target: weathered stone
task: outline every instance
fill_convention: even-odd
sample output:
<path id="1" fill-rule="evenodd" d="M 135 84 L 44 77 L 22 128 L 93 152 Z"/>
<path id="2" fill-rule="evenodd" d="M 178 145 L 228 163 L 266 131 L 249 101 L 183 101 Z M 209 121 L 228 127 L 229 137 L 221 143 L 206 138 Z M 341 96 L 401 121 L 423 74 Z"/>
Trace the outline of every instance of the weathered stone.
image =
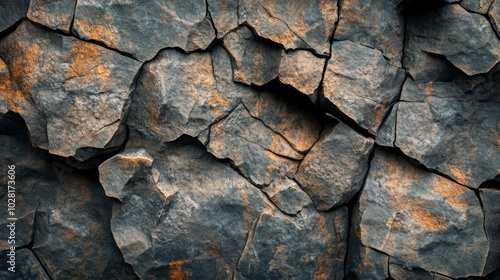
<path id="1" fill-rule="evenodd" d="M 478 13 L 482 14 L 486 14 L 494 0 L 464 0 L 460 2 L 460 5 L 465 9 L 470 12 Z"/>
<path id="2" fill-rule="evenodd" d="M 499 269 L 500 265 L 500 203 L 499 205 L 500 197 L 500 190 L 496 189 L 490 189 L 482 188 L 478 190 L 482 201 L 484 212 L 485 218 L 484 222 L 484 226 L 488 239 L 490 246 L 487 260 L 486 265 L 484 269 L 486 274 Z"/>
<path id="3" fill-rule="evenodd" d="M 146 4 L 141 2 L 113 0 L 103 2 L 99 0 L 79 0 L 76 7 L 73 32 L 83 39 L 95 40 L 103 43 L 112 48 L 131 54 L 136 58 L 142 61 L 150 60 L 162 49 L 168 47 L 172 48 L 177 47 L 189 52 L 200 49 L 206 49 L 215 38 L 215 32 L 206 14 L 206 1 L 200 0 L 178 0 L 166 2 L 158 0 L 150 1 Z"/>
<path id="4" fill-rule="evenodd" d="M 33 224 L 35 216 L 35 212 L 34 210 L 27 213 L 23 211 L 18 211 L 16 216 L 17 220 L 15 222 L 15 243 L 8 243 L 13 241 L 7 238 L 10 234 L 5 237 L 0 243 L 0 251 L 8 250 L 11 246 L 20 247 L 24 247 L 28 246 L 32 244 L 34 231 Z M 7 227 L 12 221 L 6 219 L 14 217 L 8 216 L 8 211 L 3 211 L 6 213 L 2 217 L 2 221 L 6 221 L 0 224 L 1 229 L 7 229 Z M 8 200 L 7 192 L 1 192 L 0 197 L 3 201 L 12 202 Z M 10 229 L 8 230 L 4 230 L 5 233 L 10 233 Z M 7 168 L 4 169 L 8 170 Z"/>
<path id="5" fill-rule="evenodd" d="M 122 173 L 126 177 L 135 170 L 132 180 L 125 183 L 120 194 L 122 204 L 115 204 L 111 226 L 117 244 L 123 253 L 126 261 L 131 264 L 140 279 L 158 279 L 168 277 L 172 279 L 182 276 L 188 276 L 194 279 L 212 275 L 218 279 L 230 278 L 235 271 L 249 232 L 261 212 L 274 209 L 262 192 L 250 184 L 228 166 L 217 161 L 198 144 L 190 143 L 175 143 L 162 144 L 149 140 L 141 140 L 140 134 L 132 134 L 134 139 L 123 155 L 118 155 L 108 161 L 121 163 L 115 166 L 107 164 L 112 168 L 101 168 L 104 174 L 101 178 L 104 189 L 116 182 L 105 181 L 113 177 L 108 173 Z M 128 149 L 134 149 L 145 144 L 151 148 L 148 152 L 154 159 L 152 166 L 143 165 L 142 169 L 134 169 L 138 158 L 130 157 Z"/>
<path id="6" fill-rule="evenodd" d="M 30 3 L 30 0 L 3 0 L 0 6 L 0 32 L 4 31 L 13 25 L 23 17 L 27 14 Z"/>
<path id="7" fill-rule="evenodd" d="M 244 176 L 256 184 L 261 185 L 268 185 L 277 178 L 286 176 L 292 177 L 296 170 L 299 162 L 304 156 L 298 152 L 287 142 L 285 138 L 268 128 L 262 121 L 251 116 L 243 105 L 239 105 L 227 118 L 217 123 L 211 127 L 210 136 L 210 140 L 207 146 L 208 151 L 220 159 L 228 158 L 234 161 L 234 164 L 240 169 Z"/>
<path id="8" fill-rule="evenodd" d="M 50 279 L 39 262 L 36 257 L 31 250 L 26 248 L 22 248 L 15 251 L 15 263 L 14 272 L 7 270 L 10 266 L 6 263 L 9 261 L 9 256 L 7 256 L 7 252 L 2 252 L 0 256 L 0 260 L 3 269 L 0 272 L 0 276 L 2 279 L 37 280 L 48 280 Z"/>
<path id="9" fill-rule="evenodd" d="M 347 229 L 348 225 L 347 214 L 347 208 L 342 208 L 333 212 L 325 213 L 317 213 L 313 207 L 307 207 L 294 218 L 288 217 L 277 211 L 270 213 L 262 213 L 256 222 L 255 229 L 249 236 L 242 255 L 238 264 L 239 272 L 246 279 L 343 279 L 344 273 L 343 261 L 347 248 Z"/>
<path id="10" fill-rule="evenodd" d="M 332 57 L 328 63 L 323 84 L 324 90 L 324 96 L 346 115 L 371 133 L 376 134 L 378 129 L 381 124 L 388 109 L 390 103 L 396 100 L 401 88 L 405 75 L 404 71 L 388 63 L 380 51 L 347 41 L 332 43 Z"/>
<path id="11" fill-rule="evenodd" d="M 31 20 L 46 26 L 50 28 L 64 31 L 67 33 L 70 31 L 70 27 L 73 20 L 74 13 L 77 0 L 31 0 L 27 16 Z"/>
<path id="12" fill-rule="evenodd" d="M 295 215 L 299 212 L 305 207 L 312 203 L 309 197 L 300 187 L 296 182 L 288 178 L 281 178 L 272 182 L 270 185 L 263 188 L 262 189 L 267 195 L 274 204 L 283 212 L 290 215 Z"/>
<path id="13" fill-rule="evenodd" d="M 497 36 L 500 36 L 500 1 L 496 0 L 494 0 L 494 1 L 491 5 L 488 12 L 488 16 L 491 22 L 493 27 L 495 30 L 497 34 Z"/>
<path id="14" fill-rule="evenodd" d="M 410 41 L 409 49 L 415 49 L 434 54 L 442 55 L 455 66 L 470 76 L 487 72 L 496 64 L 500 61 L 500 42 L 487 19 L 483 16 L 465 11 L 460 5 L 446 5 L 437 9 L 432 9 L 426 12 L 416 14 L 409 17 L 407 25 L 407 36 Z M 418 66 L 421 62 L 411 57 L 405 62 L 410 73 L 414 72 L 413 68 Z M 471 36 L 463 36 L 463 34 L 468 34 Z"/>
<path id="15" fill-rule="evenodd" d="M 239 24 L 248 24 L 255 30 L 258 36 L 269 39 L 277 43 L 281 44 L 287 49 L 308 48 L 320 55 L 329 55 L 329 41 L 333 34 L 334 27 L 337 20 L 337 0 L 290 1 L 278 0 L 260 0 L 256 1 L 246 0 L 238 1 Z"/>
<path id="16" fill-rule="evenodd" d="M 215 48 L 213 57 L 206 53 L 194 53 L 187 55 L 175 50 L 170 49 L 160 52 L 156 58 L 144 66 L 133 98 L 128 124 L 165 141 L 172 141 L 184 134 L 195 137 L 205 130 L 215 121 L 223 118 L 243 100 L 256 98 L 257 94 L 249 90 L 242 90 L 229 79 L 227 71 L 231 72 L 229 58 L 222 48 Z"/>
<path id="17" fill-rule="evenodd" d="M 47 151 L 33 148 L 30 143 L 21 118 L 5 117 L 0 122 L 0 143 L 0 165 L 5 171 L 8 165 L 14 164 L 16 172 L 16 207 L 15 212 L 19 228 L 16 227 L 16 246 L 25 246 L 34 252 L 48 273 L 48 279 L 86 278 L 103 279 L 119 279 L 118 272 L 134 276 L 132 269 L 125 262 L 113 239 L 109 226 L 111 215 L 111 206 L 98 182 L 92 178 L 91 174 L 72 169 L 51 157 Z M 21 254 L 22 249 L 16 259 L 16 267 L 19 271 L 15 278 L 22 279 L 23 272 L 35 279 L 42 271 L 37 261 L 28 255 Z M 7 176 L 0 176 L 2 186 L 7 186 Z M 7 197 L 7 188 L 2 188 L 1 197 Z M 5 118 L 9 119 L 9 127 L 4 125 Z M 8 215 L 4 210 L 1 215 Z"/>
<path id="18" fill-rule="evenodd" d="M 394 262 L 392 258 L 389 264 L 389 271 L 392 279 L 404 279 L 427 280 L 433 280 L 435 279 L 433 274 L 432 273 L 427 271 L 420 268 L 409 268 L 402 265 L 397 262 Z"/>
<path id="19" fill-rule="evenodd" d="M 217 38 L 221 38 L 225 36 L 229 32 L 237 28 L 238 24 L 238 0 L 207 0 L 208 8 L 216 30 L 217 34 Z"/>
<path id="20" fill-rule="evenodd" d="M 306 106 L 302 100 L 291 100 L 290 96 L 283 92 L 275 93 L 264 91 L 258 94 L 258 98 L 255 100 L 244 101 L 245 106 L 253 117 L 259 119 L 268 127 L 281 136 L 297 151 L 301 153 L 306 153 L 314 144 L 318 139 L 322 129 L 322 122 L 316 108 Z"/>
<path id="21" fill-rule="evenodd" d="M 396 134 L 396 118 L 398 106 L 397 103 L 392 106 L 391 112 L 387 115 L 385 120 L 381 126 L 377 134 L 375 141 L 379 146 L 393 147 L 395 142 Z"/>
<path id="22" fill-rule="evenodd" d="M 280 64 L 283 51 L 280 47 L 256 40 L 251 30 L 247 26 L 243 26 L 229 33 L 224 38 L 224 46 L 228 51 L 232 58 L 233 80 L 247 84 L 263 85 L 276 78 L 279 73 Z"/>
<path id="23" fill-rule="evenodd" d="M 84 147 L 104 148 L 109 143 L 120 126 L 129 103 L 132 83 L 140 64 L 133 60 L 101 47 L 39 28 L 25 20 L 15 31 L 0 42 L 0 56 L 5 62 L 10 74 L 9 90 L 0 92 L 4 100 L 9 100 L 9 110 L 19 113 L 27 122 L 34 145 L 47 149 L 52 153 L 63 156 L 70 156 L 75 154 L 76 149 Z"/>
<path id="24" fill-rule="evenodd" d="M 284 54 L 279 69 L 279 79 L 282 83 L 290 85 L 302 93 L 306 95 L 315 103 L 317 99 L 317 93 L 322 77 L 323 70 L 326 59 L 317 57 L 308 51 L 300 50 L 295 51 L 289 51 Z"/>
<path id="25" fill-rule="evenodd" d="M 405 154 L 419 161 L 428 168 L 434 169 L 449 176 L 461 184 L 476 188 L 483 182 L 500 174 L 500 151 L 498 147 L 498 133 L 500 118 L 498 111 L 500 104 L 500 96 L 497 91 L 500 81 L 498 73 L 492 73 L 491 80 L 478 83 L 473 80 L 458 80 L 450 83 L 440 82 L 416 83 L 407 78 L 401 97 L 404 102 L 399 103 L 397 114 L 396 139 L 395 145 L 401 149 Z M 416 133 L 415 127 L 426 133 Z"/>
<path id="26" fill-rule="evenodd" d="M 350 231 L 348 253 L 346 261 L 346 279 L 387 279 L 389 276 L 388 265 L 389 261 L 389 257 L 368 247 L 363 246 L 360 241 L 357 233 Z"/>
<path id="27" fill-rule="evenodd" d="M 350 0 L 341 2 L 340 19 L 334 35 L 334 40 L 347 40 L 382 51 L 383 55 L 388 58 L 391 64 L 396 66 L 401 67 L 405 22 L 401 7 L 398 9 L 398 4 L 393 1 L 372 1 Z"/>
<path id="28" fill-rule="evenodd" d="M 339 123 L 318 141 L 304 158 L 295 176 L 298 182 L 311 198 L 319 211 L 325 211 L 342 205 L 351 200 L 362 187 L 363 180 L 368 169 L 368 159 L 374 143 L 372 139 L 364 137 L 353 130 L 343 123 Z"/>
<path id="29" fill-rule="evenodd" d="M 358 233 L 361 241 L 364 245 L 386 253 L 406 267 L 417 267 L 453 277 L 483 276 L 488 248 L 488 241 L 482 225 L 483 215 L 480 203 L 473 191 L 447 179 L 411 165 L 402 157 L 377 149 L 363 190 L 353 213 L 353 230 Z"/>

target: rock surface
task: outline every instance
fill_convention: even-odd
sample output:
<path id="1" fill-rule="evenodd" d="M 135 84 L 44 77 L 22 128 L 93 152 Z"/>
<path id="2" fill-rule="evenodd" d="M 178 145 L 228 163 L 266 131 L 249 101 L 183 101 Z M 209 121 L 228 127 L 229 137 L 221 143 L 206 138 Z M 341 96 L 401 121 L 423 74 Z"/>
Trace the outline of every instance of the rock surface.
<path id="1" fill-rule="evenodd" d="M 366 129 L 372 134 L 376 134 L 378 129 L 381 124 L 388 109 L 390 103 L 396 100 L 405 76 L 403 70 L 391 65 L 385 60 L 380 51 L 347 41 L 335 42 L 332 45 L 332 57 L 328 63 L 325 74 L 324 87 L 324 96 L 335 106 L 362 127 Z"/>
<path id="2" fill-rule="evenodd" d="M 29 19 L 33 21 L 41 24 L 50 28 L 60 30 L 69 33 L 71 25 L 73 21 L 74 13 L 77 0 L 31 0 L 29 8 L 27 15 Z"/>
<path id="3" fill-rule="evenodd" d="M 123 121 L 133 87 L 133 80 L 140 66 L 136 61 L 101 47 L 39 28 L 24 20 L 16 31 L 0 41 L 0 55 L 11 78 L 2 84 L 8 88 L 0 93 L 7 109 L 18 113 L 26 119 L 33 144 L 61 156 L 73 156 L 78 148 L 89 147 L 104 148 L 112 139 Z M 52 73 L 48 77 L 45 73 Z"/>
<path id="4" fill-rule="evenodd" d="M 283 213 L 291 215 L 295 215 L 301 211 L 305 207 L 312 203 L 309 197 L 300 187 L 296 182 L 288 178 L 281 178 L 274 181 L 268 186 L 263 188 L 262 190 L 269 198 L 273 202 L 275 206 L 279 208 Z"/>
<path id="5" fill-rule="evenodd" d="M 484 217 L 480 202 L 473 191 L 442 177 L 413 166 L 400 156 L 377 149 L 365 185 L 353 214 L 354 231 L 363 244 L 397 258 L 407 267 L 420 268 L 453 277 L 482 276 L 489 246 L 486 234 L 481 226 Z"/>
<path id="6" fill-rule="evenodd" d="M 4 0 L 0 6 L 0 32 L 4 31 L 13 25 L 23 17 L 27 14 L 30 3 L 30 0 Z"/>
<path id="7" fill-rule="evenodd" d="M 177 47 L 189 52 L 200 49 L 206 49 L 215 38 L 215 32 L 207 15 L 206 1 L 194 0 L 182 1 L 178 0 L 166 2 L 157 0 L 150 1 L 146 4 L 141 2 L 113 0 L 104 2 L 97 0 L 78 0 L 76 6 L 73 32 L 83 39 L 99 41 L 110 47 L 132 55 L 142 61 L 150 60 L 162 49 L 168 47 L 172 48 Z"/>
<path id="8" fill-rule="evenodd" d="M 368 159 L 373 146 L 374 140 L 362 136 L 343 123 L 339 123 L 327 134 L 322 137 L 312 148 L 301 163 L 295 177 L 304 190 L 308 193 L 319 211 L 326 211 L 334 207 L 337 207 L 346 203 L 354 197 L 362 187 L 364 177 L 368 169 Z"/>

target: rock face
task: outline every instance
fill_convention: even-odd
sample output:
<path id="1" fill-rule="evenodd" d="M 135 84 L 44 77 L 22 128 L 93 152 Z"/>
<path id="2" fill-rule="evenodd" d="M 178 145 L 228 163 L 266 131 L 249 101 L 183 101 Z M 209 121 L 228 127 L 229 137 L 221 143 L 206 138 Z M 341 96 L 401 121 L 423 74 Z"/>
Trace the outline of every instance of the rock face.
<path id="1" fill-rule="evenodd" d="M 500 271 L 500 0 L 168 0 L 18 0 L 0 0 L 0 198 L 5 207 L 0 213 L 0 279 L 320 279 L 408 279 L 437 280 L 441 279 L 498 280 Z"/>

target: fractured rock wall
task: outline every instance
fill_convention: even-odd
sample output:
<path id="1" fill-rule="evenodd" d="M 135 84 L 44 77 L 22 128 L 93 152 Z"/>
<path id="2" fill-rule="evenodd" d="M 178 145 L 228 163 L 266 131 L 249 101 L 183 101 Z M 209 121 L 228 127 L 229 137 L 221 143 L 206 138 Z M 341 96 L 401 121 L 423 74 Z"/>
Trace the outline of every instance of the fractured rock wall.
<path id="1" fill-rule="evenodd" d="M 2 0 L 0 7 L 0 118 L 1 226 L 5 229 L 15 215 L 15 272 L 8 271 L 11 250 L 7 230 L 0 237 L 1 279 L 480 279 L 500 279 L 500 0 L 425 1 L 421 0 L 205 0 L 133 1 L 61 0 Z M 7 211 L 8 185 L 15 180 L 16 207 L 13 215 Z M 15 179 L 7 177 L 11 165 L 15 165 Z"/>

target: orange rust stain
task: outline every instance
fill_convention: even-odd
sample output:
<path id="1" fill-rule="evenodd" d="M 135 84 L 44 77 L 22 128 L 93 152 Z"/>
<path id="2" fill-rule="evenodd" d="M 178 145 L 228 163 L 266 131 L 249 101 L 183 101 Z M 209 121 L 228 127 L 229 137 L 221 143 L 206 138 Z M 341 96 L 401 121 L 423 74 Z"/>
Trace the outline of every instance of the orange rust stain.
<path id="1" fill-rule="evenodd" d="M 220 113 L 220 107 L 227 108 L 230 106 L 230 101 L 219 94 L 217 93 L 212 93 L 209 98 L 209 103 L 213 111 L 215 116 L 218 117 Z"/>
<path id="2" fill-rule="evenodd" d="M 386 111 L 386 106 L 383 104 L 379 106 L 375 109 L 375 116 L 376 124 L 380 124 L 382 121 L 385 115 Z"/>
<path id="3" fill-rule="evenodd" d="M 431 96 L 432 94 L 432 82 L 428 82 L 426 86 L 426 94 L 427 96 Z"/>
<path id="4" fill-rule="evenodd" d="M 76 234 L 74 230 L 70 230 L 64 234 L 64 238 L 68 240 L 74 240 L 76 238 Z"/>
<path id="5" fill-rule="evenodd" d="M 11 77 L 11 82 L 16 83 L 21 91 L 26 94 L 30 94 L 34 85 L 34 80 L 32 74 L 36 76 L 40 74 L 37 66 L 38 65 L 38 61 L 43 54 L 43 53 L 38 44 L 34 43 L 29 45 L 28 47 L 22 47 L 18 46 L 19 52 L 11 61 L 9 65 Z"/>
<path id="6" fill-rule="evenodd" d="M 81 18 L 75 23 L 81 33 L 88 37 L 88 38 L 97 40 L 102 41 L 114 47 L 118 45 L 119 39 L 118 34 L 114 31 L 105 26 L 93 22 L 88 18 Z M 113 25 L 113 20 L 110 14 L 105 14 L 103 21 L 109 23 L 109 27 Z"/>
<path id="7" fill-rule="evenodd" d="M 328 279 L 328 275 L 327 268 L 331 266 L 331 261 L 327 254 L 323 253 L 319 253 L 318 256 L 318 272 L 317 277 L 316 279 L 320 280 L 324 280 Z"/>
<path id="8" fill-rule="evenodd" d="M 169 263 L 169 267 L 170 271 L 169 276 L 171 280 L 179 280 L 190 279 L 193 277 L 192 276 L 191 272 L 187 271 L 183 271 L 182 268 L 183 265 L 188 264 L 192 262 L 191 260 L 180 260 L 178 261 L 174 261 Z"/>
<path id="9" fill-rule="evenodd" d="M 438 217 L 434 215 L 428 211 L 417 205 L 413 205 L 411 215 L 415 221 L 417 221 L 421 226 L 430 231 L 437 231 L 437 230 L 446 228 L 446 224 L 444 219 L 440 217 Z"/>
<path id="10" fill-rule="evenodd" d="M 443 196 L 446 202 L 447 203 L 454 208 L 461 211 L 463 213 L 465 213 L 468 207 L 467 203 L 462 200 L 462 196 L 468 192 L 466 188 L 455 184 L 447 179 L 442 177 L 439 177 L 436 179 L 434 191 L 439 194 Z"/>
<path id="11" fill-rule="evenodd" d="M 240 194 L 245 208 L 245 212 L 243 215 L 243 219 L 245 223 L 245 224 L 249 225 L 252 224 L 253 220 L 252 214 L 252 208 L 249 202 L 248 197 L 245 191 L 241 190 L 240 189 Z"/>
<path id="12" fill-rule="evenodd" d="M 452 167 L 450 170 L 451 176 L 459 183 L 464 185 L 468 185 L 469 181 L 468 175 L 462 170 L 456 167 Z"/>
<path id="13" fill-rule="evenodd" d="M 69 67 L 70 76 L 77 77 L 83 77 L 85 83 L 89 83 L 94 82 L 97 80 L 105 80 L 109 77 L 111 73 L 111 69 L 104 64 L 99 57 L 101 53 L 101 48 L 94 44 L 85 43 L 81 42 L 76 42 L 71 50 L 71 54 L 74 59 L 71 63 Z"/>

